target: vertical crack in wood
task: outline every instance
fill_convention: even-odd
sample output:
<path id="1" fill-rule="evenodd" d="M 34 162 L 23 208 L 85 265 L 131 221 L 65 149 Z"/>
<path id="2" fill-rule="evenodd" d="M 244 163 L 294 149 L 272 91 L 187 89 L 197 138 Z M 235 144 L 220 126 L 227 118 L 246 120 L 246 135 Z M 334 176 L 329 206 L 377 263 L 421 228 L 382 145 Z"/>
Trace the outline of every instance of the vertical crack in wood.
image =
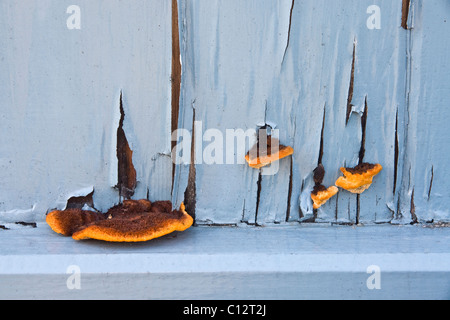
<path id="1" fill-rule="evenodd" d="M 418 219 L 416 215 L 415 198 L 415 189 L 414 187 L 412 192 L 411 199 L 411 205 L 410 209 L 411 217 L 412 220 L 411 224 L 416 224 L 418 223 Z"/>
<path id="2" fill-rule="evenodd" d="M 257 147 L 258 157 L 262 157 L 267 156 L 268 149 L 267 146 L 268 142 L 267 139 L 272 139 L 270 134 L 269 136 L 268 131 L 273 129 L 267 122 L 267 101 L 266 99 L 265 107 L 264 126 L 258 128 L 257 133 Z M 259 169 L 259 172 L 257 184 L 257 197 L 256 201 L 255 220 L 255 226 L 258 226 L 257 220 L 258 218 L 259 209 L 261 192 L 262 192 L 262 169 Z"/>
<path id="3" fill-rule="evenodd" d="M 178 11 L 178 5 L 177 0 L 172 0 L 172 59 L 171 82 L 171 125 L 171 129 L 173 133 L 178 127 L 179 113 L 179 105 L 181 82 L 181 74 L 180 49 L 179 34 Z M 175 161 L 173 161 L 172 172 L 172 190 L 173 188 L 175 172 Z M 176 146 L 176 141 L 172 141 L 171 149 L 173 150 Z"/>
<path id="4" fill-rule="evenodd" d="M 321 133 L 320 147 L 319 152 L 318 165 L 320 165 L 322 164 L 324 149 L 324 134 L 326 118 L 326 105 L 325 103 L 324 108 L 323 119 Z"/>
<path id="5" fill-rule="evenodd" d="M 402 0 L 402 17 L 401 26 L 406 30 L 408 30 L 408 21 L 410 9 L 410 0 Z"/>
<path id="6" fill-rule="evenodd" d="M 324 133 L 326 117 L 326 103 L 324 106 L 323 120 L 322 122 L 321 135 L 319 153 L 318 162 L 318 166 L 314 171 L 314 176 L 315 184 L 316 186 L 321 184 L 323 180 L 325 173 L 325 172 L 324 168 L 322 164 L 324 149 Z M 313 209 L 313 222 L 317 219 L 318 213 L 318 209 Z"/>
<path id="7" fill-rule="evenodd" d="M 396 117 L 395 130 L 394 153 L 395 151 L 394 158 L 394 173 L 393 194 L 395 195 L 397 187 L 398 171 L 399 151 L 399 142 L 398 123 L 398 109 L 397 107 Z"/>
<path id="8" fill-rule="evenodd" d="M 365 98 L 365 105 L 364 112 L 361 118 L 361 127 L 362 131 L 361 146 L 359 154 L 359 164 L 363 164 L 364 163 L 365 151 L 366 131 L 368 114 L 368 110 L 367 95 Z M 360 194 L 357 194 L 356 199 L 357 204 L 356 221 L 357 226 L 360 222 Z"/>
<path id="9" fill-rule="evenodd" d="M 361 146 L 359 154 L 359 164 L 360 164 L 364 163 L 365 151 L 366 131 L 367 122 L 368 114 L 368 108 L 367 97 L 366 95 L 365 102 L 365 107 L 364 112 L 361 118 L 361 127 L 362 131 Z"/>
<path id="10" fill-rule="evenodd" d="M 434 166 L 432 166 L 431 173 L 431 177 L 429 186 L 428 195 L 428 202 L 431 198 L 431 194 L 433 185 L 434 175 Z"/>
<path id="11" fill-rule="evenodd" d="M 291 156 L 290 159 L 290 170 L 289 181 L 288 194 L 287 201 L 286 218 L 285 222 L 288 222 L 290 218 L 291 202 L 293 187 L 293 160 Z"/>
<path id="12" fill-rule="evenodd" d="M 288 34 L 287 41 L 283 57 L 282 62 L 282 66 L 284 63 L 285 59 L 290 42 L 291 31 L 292 23 L 293 12 L 295 4 L 295 0 L 292 0 L 292 4 L 291 5 L 289 21 Z"/>
<path id="13" fill-rule="evenodd" d="M 358 225 L 359 225 L 360 221 L 360 194 L 357 194 L 356 201 L 357 208 L 357 212 L 355 220 L 355 224 Z"/>
<path id="14" fill-rule="evenodd" d="M 256 203 L 255 220 L 255 225 L 258 226 L 258 221 L 257 223 L 259 210 L 260 201 L 262 186 L 262 176 L 261 169 L 260 169 L 258 177 L 257 188 L 257 196 Z"/>
<path id="15" fill-rule="evenodd" d="M 338 217 L 338 211 L 339 195 L 339 191 L 336 195 L 336 199 L 335 214 L 335 220 L 337 223 Z"/>
<path id="16" fill-rule="evenodd" d="M 353 105 L 352 104 L 353 95 L 354 87 L 355 64 L 356 62 L 356 38 L 353 45 L 353 55 L 352 60 L 351 75 L 350 80 L 348 98 L 347 103 L 346 122 L 346 126 L 348 123 L 352 110 Z"/>
<path id="17" fill-rule="evenodd" d="M 245 223 L 245 217 L 246 203 L 246 199 L 244 199 L 243 202 L 242 214 L 241 219 L 241 223 Z"/>
<path id="18" fill-rule="evenodd" d="M 347 207 L 348 211 L 347 209 L 348 216 L 348 220 L 351 221 L 351 210 L 350 205 L 351 207 L 350 201 L 348 201 L 348 207 L 347 205 L 348 209 Z"/>
<path id="19" fill-rule="evenodd" d="M 188 177 L 188 182 L 187 187 L 184 194 L 184 202 L 186 210 L 193 218 L 195 222 L 196 210 L 196 177 L 195 154 L 195 140 L 196 136 L 195 127 L 196 115 L 195 108 L 193 108 L 193 115 L 191 145 L 191 152 L 190 165 Z"/>
<path id="20" fill-rule="evenodd" d="M 133 165 L 132 156 L 133 156 L 133 152 L 130 148 L 123 126 L 125 117 L 125 114 L 123 106 L 123 96 L 121 90 L 120 97 L 120 112 L 121 116 L 118 129 L 117 130 L 117 146 L 116 150 L 118 162 L 118 180 L 117 187 L 119 191 L 120 201 L 124 199 L 130 199 L 134 194 L 135 189 L 137 184 L 137 180 L 136 171 Z"/>

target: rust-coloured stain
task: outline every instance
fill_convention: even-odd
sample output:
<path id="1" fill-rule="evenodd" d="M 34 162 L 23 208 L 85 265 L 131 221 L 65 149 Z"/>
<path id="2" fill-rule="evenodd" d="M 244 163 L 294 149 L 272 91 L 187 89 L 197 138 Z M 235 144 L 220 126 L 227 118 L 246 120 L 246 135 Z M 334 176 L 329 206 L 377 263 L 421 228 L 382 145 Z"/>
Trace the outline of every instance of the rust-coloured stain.
<path id="1" fill-rule="evenodd" d="M 175 231 L 184 231 L 193 225 L 193 218 L 186 212 L 183 203 L 179 210 L 172 210 L 172 203 L 169 201 L 161 201 L 152 203 L 147 200 L 125 200 L 124 202 L 108 210 L 106 214 L 78 209 L 70 209 L 62 211 L 54 211 L 48 214 L 46 220 L 54 232 L 71 237 L 76 240 L 93 239 L 114 242 L 141 242 L 151 240 L 166 235 Z"/>

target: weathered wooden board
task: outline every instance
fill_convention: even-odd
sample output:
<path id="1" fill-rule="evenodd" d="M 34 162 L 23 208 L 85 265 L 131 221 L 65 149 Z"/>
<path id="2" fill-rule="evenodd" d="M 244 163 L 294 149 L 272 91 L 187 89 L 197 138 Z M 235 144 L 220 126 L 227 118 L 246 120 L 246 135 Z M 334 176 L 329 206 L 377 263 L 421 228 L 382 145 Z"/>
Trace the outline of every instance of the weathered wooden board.
<path id="1" fill-rule="evenodd" d="M 386 204 L 393 202 L 394 151 L 396 110 L 404 105 L 405 68 L 401 53 L 406 32 L 400 28 L 401 16 L 401 1 L 380 1 L 381 29 L 368 29 L 367 22 L 371 15 L 367 13 L 372 1 L 356 1 L 351 5 L 346 1 L 302 1 L 294 3 L 290 33 L 290 40 L 286 55 L 285 66 L 280 78 L 283 104 L 288 104 L 292 111 L 286 113 L 285 123 L 294 117 L 296 131 L 290 134 L 295 149 L 293 174 L 293 190 L 291 204 L 291 218 L 296 219 L 296 208 L 300 206 L 302 215 L 310 215 L 312 211 L 309 195 L 313 186 L 312 171 L 317 165 L 320 155 L 326 170 L 325 185 L 333 185 L 340 174 L 339 167 L 344 166 L 354 166 L 363 161 L 382 164 L 384 168 L 373 187 L 359 198 L 343 190 L 318 212 L 318 218 L 327 221 L 352 222 L 361 221 L 389 221 L 392 214 Z M 363 133 L 362 120 L 367 105 L 366 130 Z M 364 158 L 360 159 L 361 147 L 365 148 Z M 320 150 L 321 137 L 323 145 L 322 156 Z M 347 107 L 351 103 L 351 114 Z"/>
<path id="2" fill-rule="evenodd" d="M 26 220 L 42 220 L 50 208 L 64 208 L 68 199 L 74 196 L 84 196 L 94 191 L 94 204 L 98 210 L 105 210 L 119 201 L 118 193 L 114 188 L 118 181 L 116 147 L 119 122 L 121 116 L 119 98 L 122 91 L 125 117 L 123 127 L 133 153 L 133 162 L 137 172 L 138 183 L 135 197 L 145 197 L 148 189 L 151 199 L 170 199 L 172 169 L 170 155 L 170 141 L 171 3 L 166 1 L 121 1 L 112 0 L 88 1 L 76 1 L 80 11 L 81 29 L 68 29 L 67 22 L 72 14 L 66 12 L 70 3 L 63 1 L 16 1 L 10 0 L 0 2 L 0 110 L 1 121 L 0 130 L 1 147 L 0 152 L 0 219 L 9 221 Z"/>
<path id="3" fill-rule="evenodd" d="M 404 119 L 409 101 L 407 95 L 410 73 L 408 68 L 410 31 L 402 28 L 403 1 L 379 1 L 375 7 L 371 1 L 291 1 L 266 2 L 256 1 L 182 1 L 179 13 L 181 22 L 183 75 L 181 107 L 185 120 L 179 124 L 192 128 L 194 109 L 196 121 L 202 121 L 204 128 L 217 128 L 223 132 L 228 128 L 256 129 L 263 124 L 269 124 L 280 130 L 281 143 L 293 146 L 295 150 L 292 160 L 281 160 L 279 173 L 274 176 L 263 176 L 244 165 L 231 167 L 195 164 L 196 214 L 198 223 L 235 223 L 240 221 L 261 224 L 308 220 L 313 216 L 310 194 L 313 185 L 312 172 L 320 160 L 326 168 L 325 184 L 332 185 L 341 174 L 339 170 L 341 166 L 354 166 L 361 162 L 381 163 L 384 169 L 370 189 L 359 197 L 343 190 L 318 211 L 316 221 L 347 223 L 364 222 L 384 223 L 396 218 L 403 171 L 403 158 L 410 128 Z M 178 170 L 185 188 L 189 169 Z M 449 13 L 441 9 L 442 17 Z M 442 56 L 446 56 L 444 49 L 439 51 Z"/>
<path id="4" fill-rule="evenodd" d="M 196 201 L 195 214 L 198 222 L 237 223 L 242 220 L 254 223 L 257 202 L 258 172 L 250 169 L 244 164 L 236 164 L 239 160 L 236 156 L 234 165 L 217 164 L 209 165 L 203 163 L 202 152 L 211 142 L 205 142 L 200 146 L 205 131 L 209 129 L 218 129 L 225 137 L 226 129 L 254 129 L 266 120 L 266 107 L 272 87 L 276 84 L 276 78 L 280 71 L 281 65 L 273 60 L 273 54 L 282 57 L 287 36 L 283 31 L 288 29 L 289 1 L 266 1 L 181 1 L 180 11 L 183 71 L 181 109 L 184 109 L 180 124 L 192 129 L 192 119 L 195 109 L 195 121 L 201 121 L 203 132 L 195 132 L 196 140 L 195 150 L 200 150 L 200 154 L 196 156 Z M 223 153 L 223 158 L 217 161 L 224 163 L 227 155 Z M 287 203 L 286 194 L 279 195 Z M 284 15 L 287 19 L 277 19 Z M 184 170 L 185 177 L 188 170 Z M 180 183 L 179 188 L 183 189 Z"/>
<path id="5" fill-rule="evenodd" d="M 69 30 L 71 11 L 67 12 L 69 4 L 46 0 L 4 1 L 0 5 L 0 140 L 0 221 L 41 221 L 49 209 L 65 207 L 69 198 L 92 194 L 95 208 L 104 210 L 120 201 L 117 185 L 119 180 L 117 149 L 118 127 L 122 128 L 132 151 L 137 183 L 133 197 L 154 200 L 172 199 L 176 207 L 184 201 L 198 224 L 250 224 L 262 225 L 308 221 L 342 223 L 402 223 L 449 220 L 449 161 L 445 151 L 450 148 L 445 123 L 450 114 L 446 105 L 450 80 L 445 68 L 449 55 L 450 38 L 441 36 L 449 29 L 450 9 L 446 1 L 359 0 L 315 1 L 273 0 L 179 0 L 177 9 L 168 1 L 77 1 L 81 19 L 80 29 Z M 319 162 L 326 166 L 325 185 L 333 185 L 340 174 L 339 167 L 353 166 L 363 161 L 382 164 L 384 168 L 370 189 L 358 197 L 343 190 L 317 212 L 313 211 L 310 196 L 313 185 L 312 172 Z M 269 126 L 278 130 L 281 143 L 295 148 L 293 156 L 280 161 L 275 175 L 249 168 L 229 131 L 245 133 Z M 179 129 L 186 131 L 183 161 L 172 167 L 171 133 L 177 119 Z M 178 60 L 171 41 L 180 42 L 182 74 L 173 74 L 172 63 Z M 172 81 L 181 82 L 179 105 L 177 99 Z M 246 151 L 256 142 L 256 134 L 247 136 Z M 173 29 L 172 18 L 178 18 L 179 30 Z"/>
<path id="6" fill-rule="evenodd" d="M 411 28 L 408 37 L 408 70 L 409 80 L 407 90 L 408 103 L 405 111 L 406 135 L 406 143 L 404 157 L 399 219 L 409 221 L 431 221 L 448 220 L 450 216 L 448 201 L 450 197 L 450 158 L 448 154 L 450 147 L 448 124 L 450 117 L 450 110 L 448 106 L 448 100 L 450 92 L 450 85 L 448 67 L 450 47 L 450 38 L 445 36 L 450 30 L 450 3 L 446 1 L 412 1 L 411 6 L 409 26 Z"/>

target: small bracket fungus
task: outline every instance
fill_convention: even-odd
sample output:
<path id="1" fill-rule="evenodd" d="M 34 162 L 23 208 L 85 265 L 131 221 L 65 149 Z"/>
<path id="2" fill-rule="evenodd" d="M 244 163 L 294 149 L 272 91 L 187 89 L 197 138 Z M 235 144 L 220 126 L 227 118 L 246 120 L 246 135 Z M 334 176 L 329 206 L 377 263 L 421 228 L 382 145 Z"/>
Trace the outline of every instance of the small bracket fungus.
<path id="1" fill-rule="evenodd" d="M 48 214 L 46 220 L 54 232 L 71 237 L 76 240 L 93 239 L 114 242 L 141 242 L 164 236 L 175 231 L 184 231 L 193 225 L 193 219 L 185 210 L 184 204 L 181 205 L 180 210 L 172 210 L 172 203 L 169 201 L 161 201 L 152 203 L 147 200 L 128 200 L 108 210 L 107 214 L 76 209 L 70 209 L 62 211 L 54 211 Z"/>
<path id="2" fill-rule="evenodd" d="M 384 168 L 379 164 L 375 164 L 363 163 L 353 168 L 342 168 L 340 169 L 344 176 L 339 177 L 335 185 L 352 193 L 361 194 L 368 189 L 371 185 L 374 177 Z"/>
<path id="3" fill-rule="evenodd" d="M 313 209 L 318 209 L 323 205 L 331 198 L 337 194 L 339 190 L 336 186 L 332 186 L 327 189 L 327 188 L 322 185 L 318 185 L 320 186 L 315 186 L 313 192 L 311 193 L 311 197 L 313 201 Z"/>
<path id="4" fill-rule="evenodd" d="M 327 201 L 338 193 L 338 188 L 334 186 L 327 188 L 324 186 L 322 184 L 325 174 L 324 166 L 321 163 L 314 171 L 314 176 L 315 186 L 311 194 L 311 198 L 313 201 L 313 209 L 318 209 L 327 202 Z"/>
<path id="5" fill-rule="evenodd" d="M 293 154 L 294 152 L 293 148 L 289 146 L 280 145 L 279 140 L 269 135 L 265 135 L 264 139 L 259 139 L 257 143 L 250 150 L 245 157 L 247 162 L 251 168 L 259 169 L 269 165 L 273 162 L 280 160 L 289 156 Z M 262 136 L 260 133 L 260 138 Z"/>

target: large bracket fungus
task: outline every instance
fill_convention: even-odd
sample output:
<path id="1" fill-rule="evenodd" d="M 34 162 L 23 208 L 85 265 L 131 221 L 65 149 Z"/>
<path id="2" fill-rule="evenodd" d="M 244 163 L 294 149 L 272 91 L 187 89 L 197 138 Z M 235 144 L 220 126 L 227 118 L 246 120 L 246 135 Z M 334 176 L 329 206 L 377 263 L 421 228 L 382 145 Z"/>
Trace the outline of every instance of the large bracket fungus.
<path id="1" fill-rule="evenodd" d="M 181 205 L 180 210 L 172 210 L 172 203 L 169 201 L 161 201 L 152 203 L 147 200 L 125 200 L 124 202 L 108 210 L 107 214 L 77 209 L 70 209 L 62 211 L 53 211 L 48 214 L 46 220 L 54 232 L 71 237 L 76 240 L 93 239 L 114 242 L 141 242 L 151 240 L 166 235 L 175 231 L 184 231 L 193 225 L 193 219 L 185 210 L 184 204 Z"/>

